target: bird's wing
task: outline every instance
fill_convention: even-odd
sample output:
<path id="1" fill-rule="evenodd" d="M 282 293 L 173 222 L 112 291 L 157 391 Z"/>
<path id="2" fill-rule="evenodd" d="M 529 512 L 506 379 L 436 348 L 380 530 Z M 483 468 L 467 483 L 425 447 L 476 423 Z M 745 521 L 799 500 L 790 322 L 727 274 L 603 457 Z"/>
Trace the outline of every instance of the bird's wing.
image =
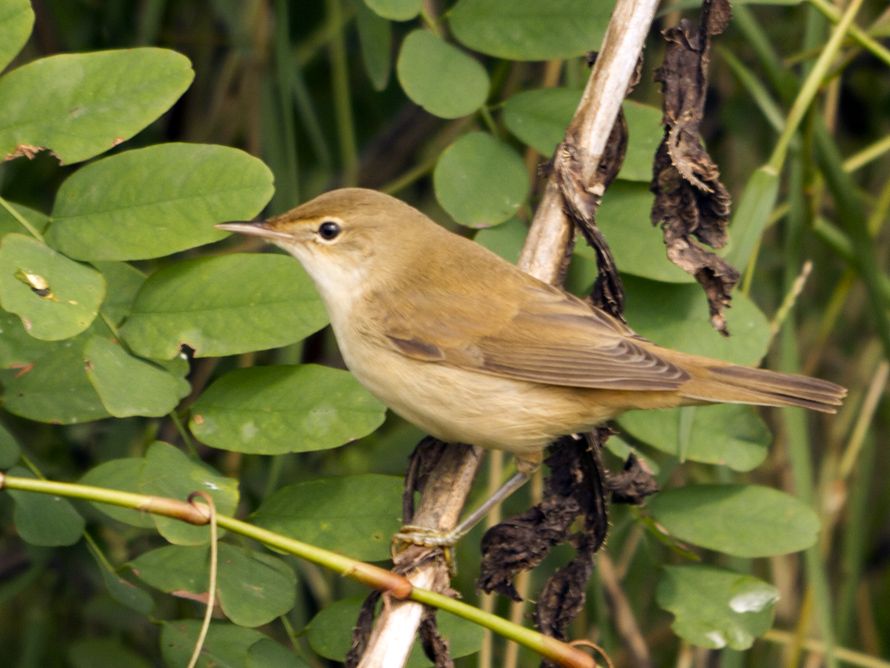
<path id="1" fill-rule="evenodd" d="M 619 390 L 673 390 L 690 378 L 686 372 L 652 351 L 649 345 L 618 320 L 576 298 L 543 283 L 529 282 L 517 287 L 510 299 L 492 300 L 477 293 L 458 296 L 415 292 L 400 295 L 400 309 L 387 309 L 383 320 L 384 344 L 411 358 L 511 378 L 552 385 Z"/>

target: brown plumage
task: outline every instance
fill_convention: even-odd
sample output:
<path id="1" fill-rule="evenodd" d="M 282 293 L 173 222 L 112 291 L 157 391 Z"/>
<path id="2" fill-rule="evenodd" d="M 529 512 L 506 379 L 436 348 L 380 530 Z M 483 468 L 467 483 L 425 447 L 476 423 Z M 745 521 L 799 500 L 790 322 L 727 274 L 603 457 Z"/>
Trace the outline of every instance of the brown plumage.
<path id="1" fill-rule="evenodd" d="M 344 189 L 328 193 L 263 224 L 227 224 L 223 228 L 266 237 L 299 259 L 318 287 L 325 302 L 346 364 L 368 389 L 401 415 L 439 438 L 507 450 L 534 464 L 547 444 L 560 435 L 587 430 L 625 410 L 723 402 L 778 406 L 798 406 L 831 413 L 840 405 L 847 390 L 827 381 L 734 365 L 663 348 L 643 338 L 616 319 L 569 294 L 532 277 L 477 244 L 445 230 L 418 211 L 389 196 L 363 189 Z"/>

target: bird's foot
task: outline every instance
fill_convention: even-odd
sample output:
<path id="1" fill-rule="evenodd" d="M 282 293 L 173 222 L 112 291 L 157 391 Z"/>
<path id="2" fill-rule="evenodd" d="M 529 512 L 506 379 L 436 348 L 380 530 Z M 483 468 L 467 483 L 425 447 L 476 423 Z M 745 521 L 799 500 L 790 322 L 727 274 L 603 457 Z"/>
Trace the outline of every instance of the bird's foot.
<path id="1" fill-rule="evenodd" d="M 448 548 L 454 547 L 463 535 L 458 530 L 444 531 L 414 525 L 404 525 L 398 533 L 394 534 L 394 540 L 398 542 L 431 548 L 435 547 Z"/>

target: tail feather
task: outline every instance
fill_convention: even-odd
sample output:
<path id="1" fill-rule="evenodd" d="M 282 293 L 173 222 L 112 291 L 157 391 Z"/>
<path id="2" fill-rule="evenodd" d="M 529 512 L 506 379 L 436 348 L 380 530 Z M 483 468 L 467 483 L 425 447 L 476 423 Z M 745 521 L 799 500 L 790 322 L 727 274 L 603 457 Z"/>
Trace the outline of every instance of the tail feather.
<path id="1" fill-rule="evenodd" d="M 698 400 L 773 406 L 796 406 L 827 413 L 835 413 L 847 393 L 846 389 L 828 381 L 805 376 L 732 365 L 705 366 L 696 380 L 690 383 L 688 392 L 682 389 L 684 395 Z"/>

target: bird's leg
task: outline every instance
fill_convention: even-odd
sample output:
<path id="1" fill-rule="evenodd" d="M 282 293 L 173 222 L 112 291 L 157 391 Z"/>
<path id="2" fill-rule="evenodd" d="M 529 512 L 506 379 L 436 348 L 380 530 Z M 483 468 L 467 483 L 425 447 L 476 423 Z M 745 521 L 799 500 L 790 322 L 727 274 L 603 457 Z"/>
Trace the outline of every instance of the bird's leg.
<path id="1" fill-rule="evenodd" d="M 412 525 L 404 525 L 399 532 L 394 535 L 395 540 L 424 547 L 452 547 L 486 517 L 493 507 L 507 498 L 528 481 L 532 473 L 539 467 L 542 457 L 539 452 L 535 457 L 517 459 L 517 472 L 512 476 L 498 489 L 468 515 L 452 530 L 443 532 Z"/>

